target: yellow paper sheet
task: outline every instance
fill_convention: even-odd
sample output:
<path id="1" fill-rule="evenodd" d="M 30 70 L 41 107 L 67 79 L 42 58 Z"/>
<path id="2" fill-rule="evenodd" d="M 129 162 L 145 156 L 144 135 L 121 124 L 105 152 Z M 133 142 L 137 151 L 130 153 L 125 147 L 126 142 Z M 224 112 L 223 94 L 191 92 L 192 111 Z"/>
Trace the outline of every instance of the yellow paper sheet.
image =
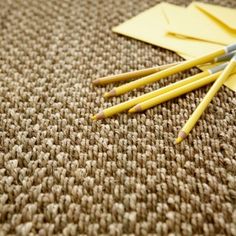
<path id="1" fill-rule="evenodd" d="M 196 7 L 195 3 L 193 3 L 186 8 L 170 4 L 166 4 L 165 9 L 165 13 L 169 21 L 168 32 L 179 35 L 192 38 L 197 39 L 203 40 L 209 42 L 218 43 L 223 45 L 227 45 L 236 42 L 236 31 L 233 30 L 227 27 L 223 24 L 212 17 L 206 14 L 197 7 Z"/>
<path id="2" fill-rule="evenodd" d="M 168 19 L 164 12 L 165 8 L 169 4 L 163 3 L 156 6 L 145 11 L 140 14 L 116 27 L 112 28 L 114 32 L 134 38 L 148 43 L 168 49 L 176 52 L 185 59 L 189 59 L 194 58 L 218 49 L 222 48 L 222 45 L 184 37 L 176 37 L 172 35 L 168 35 L 166 30 L 168 27 Z M 236 91 L 236 74 L 233 79 L 227 81 L 226 85 L 233 90 Z"/>
<path id="3" fill-rule="evenodd" d="M 196 57 L 204 54 L 210 52 L 220 49 L 222 46 L 218 44 L 214 44 L 207 42 L 197 40 L 193 39 L 187 39 L 183 37 L 177 37 L 172 35 L 168 35 L 166 30 L 168 23 L 166 17 L 163 13 L 163 9 L 167 3 L 162 3 L 151 8 L 145 11 L 133 18 L 116 27 L 113 28 L 113 31 L 136 39 L 144 41 L 148 43 L 182 53 Z"/>
<path id="4" fill-rule="evenodd" d="M 236 9 L 233 9 L 225 7 L 209 4 L 197 2 L 195 2 L 195 5 L 200 9 L 211 16 L 215 18 L 215 20 L 219 20 L 222 23 L 226 25 L 224 26 L 231 28 L 232 30 L 236 30 Z"/>

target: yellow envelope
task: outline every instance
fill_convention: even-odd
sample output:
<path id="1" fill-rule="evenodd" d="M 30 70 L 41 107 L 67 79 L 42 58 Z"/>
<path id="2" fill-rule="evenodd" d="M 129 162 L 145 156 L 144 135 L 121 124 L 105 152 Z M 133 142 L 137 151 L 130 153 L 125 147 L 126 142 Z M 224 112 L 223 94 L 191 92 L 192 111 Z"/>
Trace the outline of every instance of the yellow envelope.
<path id="1" fill-rule="evenodd" d="M 209 4 L 197 2 L 193 3 L 200 9 L 211 16 L 225 25 L 225 27 L 228 27 L 232 29 L 232 30 L 236 30 L 236 9 L 232 9 L 220 6 Z"/>
<path id="2" fill-rule="evenodd" d="M 144 41 L 151 44 L 182 53 L 192 56 L 196 57 L 204 54 L 210 52 L 220 49 L 222 46 L 218 44 L 211 43 L 183 37 L 175 37 L 177 36 L 167 34 L 167 28 L 168 24 L 166 16 L 163 13 L 163 8 L 168 4 L 162 3 L 145 11 L 129 20 L 118 26 L 113 28 L 114 32 L 121 34 L 140 40 Z"/>
<path id="3" fill-rule="evenodd" d="M 185 8 L 170 4 L 166 4 L 165 9 L 165 14 L 169 20 L 168 31 L 174 34 L 180 35 L 191 38 L 203 40 L 208 42 L 219 43 L 217 44 L 227 45 L 232 43 L 236 41 L 236 31 L 231 29 L 232 28 L 227 27 L 219 21 L 209 15 L 205 13 L 197 7 L 196 3 L 192 3 L 186 8 Z"/>

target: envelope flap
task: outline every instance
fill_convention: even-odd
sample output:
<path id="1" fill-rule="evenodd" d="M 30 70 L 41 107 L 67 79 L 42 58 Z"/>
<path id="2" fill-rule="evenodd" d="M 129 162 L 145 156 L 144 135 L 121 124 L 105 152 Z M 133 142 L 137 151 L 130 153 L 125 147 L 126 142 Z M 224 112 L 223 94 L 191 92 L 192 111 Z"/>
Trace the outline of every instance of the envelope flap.
<path id="1" fill-rule="evenodd" d="M 195 4 L 191 4 L 186 8 L 185 8 L 171 4 L 166 3 L 163 8 L 168 19 L 168 32 L 187 37 L 225 45 L 235 42 L 236 36 L 236 31 L 230 29 L 220 22 L 215 20 L 210 16 L 199 9 Z"/>
<path id="2" fill-rule="evenodd" d="M 236 9 L 231 9 L 226 7 L 218 6 L 210 4 L 202 3 L 198 2 L 194 2 L 195 5 L 201 10 L 210 15 L 210 16 L 215 18 L 226 26 L 233 30 L 236 30 Z"/>
<path id="3" fill-rule="evenodd" d="M 196 57 L 204 54 L 207 52 L 211 52 L 220 49 L 222 46 L 219 44 L 215 44 L 204 41 L 201 41 L 190 38 L 180 37 L 176 37 L 173 35 L 167 34 L 168 23 L 168 19 L 165 13 L 164 14 L 164 9 L 167 3 L 161 3 L 156 6 L 149 9 L 134 17 L 123 23 L 118 26 L 114 27 L 112 30 L 117 33 L 150 43 L 154 45 L 159 46 L 166 48 L 170 50 L 177 51 L 189 55 Z M 178 8 L 182 9 L 181 7 L 175 6 Z"/>

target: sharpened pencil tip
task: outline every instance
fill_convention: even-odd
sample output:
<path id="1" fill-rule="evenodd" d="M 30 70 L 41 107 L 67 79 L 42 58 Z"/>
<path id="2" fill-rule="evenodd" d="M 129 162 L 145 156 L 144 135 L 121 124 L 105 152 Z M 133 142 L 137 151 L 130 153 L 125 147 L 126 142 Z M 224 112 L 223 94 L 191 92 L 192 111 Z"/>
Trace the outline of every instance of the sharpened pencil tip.
<path id="1" fill-rule="evenodd" d="M 135 106 L 128 111 L 130 113 L 134 113 L 139 112 L 143 111 L 142 110 L 141 104 L 140 106 L 139 104 Z"/>
<path id="2" fill-rule="evenodd" d="M 187 137 L 187 133 L 185 131 L 181 130 L 178 135 L 178 137 L 175 141 L 176 145 L 177 144 L 181 142 Z"/>
<path id="3" fill-rule="evenodd" d="M 100 84 L 100 79 L 95 79 L 95 80 L 91 82 L 95 85 L 96 85 Z"/>
<path id="4" fill-rule="evenodd" d="M 135 113 L 136 111 L 136 109 L 134 107 L 132 108 L 127 112 L 130 113 Z"/>
<path id="5" fill-rule="evenodd" d="M 107 91 L 103 96 L 104 98 L 108 98 L 109 97 L 109 93 Z"/>
<path id="6" fill-rule="evenodd" d="M 111 97 L 116 96 L 116 92 L 115 89 L 112 89 L 111 91 L 104 94 L 104 97 L 107 98 Z"/>
<path id="7" fill-rule="evenodd" d="M 175 144 L 178 144 L 183 141 L 183 138 L 182 137 L 178 137 L 175 141 Z"/>
<path id="8" fill-rule="evenodd" d="M 98 113 L 91 118 L 96 121 L 99 120 L 106 118 L 104 112 L 103 111 L 99 113 Z"/>

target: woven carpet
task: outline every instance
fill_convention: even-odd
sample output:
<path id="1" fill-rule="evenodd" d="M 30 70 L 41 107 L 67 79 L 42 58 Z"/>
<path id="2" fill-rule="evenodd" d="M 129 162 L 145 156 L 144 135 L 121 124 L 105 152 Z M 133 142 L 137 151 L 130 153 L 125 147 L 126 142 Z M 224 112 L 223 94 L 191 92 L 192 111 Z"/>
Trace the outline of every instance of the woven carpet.
<path id="1" fill-rule="evenodd" d="M 160 82 L 117 98 L 105 100 L 101 95 L 106 91 L 110 90 L 113 86 L 97 87 L 91 86 L 91 81 L 101 76 L 183 60 L 175 53 L 112 33 L 110 28 L 160 2 L 156 0 L 96 0 L 24 0 L 0 0 L 0 195 L 0 235 L 151 235 L 236 235 L 236 125 L 236 105 L 235 94 L 226 87 L 222 88 L 187 139 L 179 145 L 172 143 L 180 129 L 204 95 L 209 87 L 203 88 L 149 110 L 142 114 L 128 115 L 124 113 L 103 121 L 93 122 L 91 116 L 104 108 L 139 95 L 198 72 L 196 68 L 160 81 Z M 218 0 L 209 2 L 236 8 L 236 0 Z M 187 5 L 191 1 L 181 0 L 168 1 L 180 5 Z"/>

